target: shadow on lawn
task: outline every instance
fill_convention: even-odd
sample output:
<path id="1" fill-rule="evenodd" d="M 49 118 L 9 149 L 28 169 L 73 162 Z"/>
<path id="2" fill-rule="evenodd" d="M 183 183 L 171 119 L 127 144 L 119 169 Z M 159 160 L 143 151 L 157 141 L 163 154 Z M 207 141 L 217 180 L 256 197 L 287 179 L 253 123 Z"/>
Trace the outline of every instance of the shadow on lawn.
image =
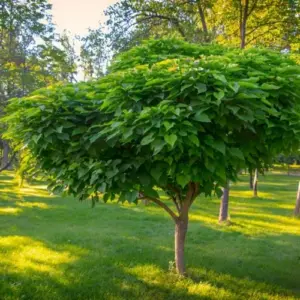
<path id="1" fill-rule="evenodd" d="M 134 206 L 130 208 L 113 204 L 100 204 L 94 209 L 89 209 L 85 204 L 66 198 L 41 197 L 31 195 L 26 198 L 27 205 L 19 207 L 20 199 L 3 200 L 8 207 L 23 209 L 18 215 L 6 214 L 1 217 L 1 224 L 4 228 L 0 245 L 2 256 L 0 263 L 0 294 L 10 299 L 170 299 L 272 299 L 277 297 L 300 296 L 299 284 L 300 268 L 300 235 L 286 233 L 261 236 L 250 236 L 243 234 L 242 223 L 234 225 L 238 230 L 232 230 L 231 226 L 223 227 L 191 217 L 186 249 L 186 259 L 190 277 L 182 279 L 168 271 L 168 261 L 173 260 L 173 222 L 154 206 Z M 246 227 L 248 221 L 270 222 L 265 215 L 248 215 L 246 209 L 243 214 L 234 213 L 236 218 L 242 218 Z M 204 215 L 214 218 L 216 206 L 212 206 L 212 210 L 202 211 Z M 201 215 L 202 204 L 196 206 L 194 213 Z M 43 203 L 49 207 L 44 209 L 31 203 Z M 264 231 L 263 225 L 254 225 L 261 226 L 260 231 Z M 270 225 L 277 222 L 274 218 Z M 285 267 L 293 266 L 292 270 Z"/>

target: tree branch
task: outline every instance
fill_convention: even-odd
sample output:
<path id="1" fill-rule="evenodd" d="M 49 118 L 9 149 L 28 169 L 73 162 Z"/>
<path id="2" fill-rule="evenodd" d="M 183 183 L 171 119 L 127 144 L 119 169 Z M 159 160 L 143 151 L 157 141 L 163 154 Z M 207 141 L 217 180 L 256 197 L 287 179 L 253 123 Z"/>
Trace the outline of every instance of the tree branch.
<path id="1" fill-rule="evenodd" d="M 147 199 L 155 203 L 166 211 L 172 218 L 175 222 L 177 221 L 178 217 L 173 211 L 170 207 L 169 207 L 163 202 L 158 199 L 154 198 L 155 197 L 151 197 L 144 195 L 140 195 L 143 196 L 139 198 L 144 199 L 142 198 Z"/>

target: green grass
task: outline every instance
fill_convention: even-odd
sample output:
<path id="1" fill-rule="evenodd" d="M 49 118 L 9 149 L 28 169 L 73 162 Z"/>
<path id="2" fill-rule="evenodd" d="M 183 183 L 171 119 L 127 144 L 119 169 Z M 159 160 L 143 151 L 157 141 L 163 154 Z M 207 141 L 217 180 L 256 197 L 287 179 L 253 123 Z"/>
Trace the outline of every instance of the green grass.
<path id="1" fill-rule="evenodd" d="M 161 210 L 154 205 L 145 206 L 141 205 L 98 204 L 93 210 L 89 202 L 79 202 L 74 199 L 49 196 L 44 186 L 34 185 L 19 189 L 10 172 L 0 176 L 0 299 L 149 299 L 300 299 L 300 220 L 293 218 L 292 214 L 296 193 L 298 176 L 270 175 L 260 178 L 259 187 L 260 198 L 252 198 L 251 193 L 248 189 L 248 177 L 242 175 L 242 182 L 232 187 L 230 205 L 232 226 L 219 226 L 217 222 L 219 199 L 197 199 L 191 213 L 189 231 L 186 246 L 186 260 L 189 273 L 189 278 L 181 278 L 168 270 L 173 260 L 173 224 L 169 217 Z"/>

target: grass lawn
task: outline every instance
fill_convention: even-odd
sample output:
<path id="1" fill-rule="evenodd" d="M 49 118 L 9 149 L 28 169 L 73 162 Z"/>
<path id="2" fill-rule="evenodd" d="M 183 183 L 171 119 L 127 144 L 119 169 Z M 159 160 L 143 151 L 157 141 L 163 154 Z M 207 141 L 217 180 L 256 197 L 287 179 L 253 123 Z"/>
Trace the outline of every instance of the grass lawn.
<path id="1" fill-rule="evenodd" d="M 182 279 L 169 270 L 173 260 L 173 224 L 168 215 L 154 205 L 145 206 L 140 205 L 99 204 L 92 208 L 90 202 L 79 202 L 73 198 L 50 197 L 43 186 L 33 185 L 19 189 L 13 178 L 13 172 L 0 175 L 0 299 L 139 299 L 144 300 L 181 299 L 300 299 L 300 220 L 292 217 L 293 210 L 299 177 L 275 174 L 260 178 L 259 187 L 259 198 L 253 199 L 248 188 L 248 176 L 242 176 L 242 182 L 232 187 L 230 202 L 231 226 L 221 226 L 217 224 L 219 199 L 198 198 L 191 212 L 190 223 L 186 247 L 186 261 L 190 277 Z"/>

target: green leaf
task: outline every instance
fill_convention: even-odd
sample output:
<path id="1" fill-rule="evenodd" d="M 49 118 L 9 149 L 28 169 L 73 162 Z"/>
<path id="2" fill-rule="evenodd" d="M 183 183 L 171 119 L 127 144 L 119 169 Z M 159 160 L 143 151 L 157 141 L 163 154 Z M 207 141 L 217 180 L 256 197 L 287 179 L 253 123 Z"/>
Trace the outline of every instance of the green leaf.
<path id="1" fill-rule="evenodd" d="M 193 85 L 191 84 L 186 84 L 181 87 L 181 92 L 182 92 L 187 89 L 191 87 Z"/>
<path id="2" fill-rule="evenodd" d="M 232 155 L 240 159 L 240 160 L 244 160 L 244 156 L 241 150 L 237 148 L 231 148 L 230 151 L 231 155 Z"/>
<path id="3" fill-rule="evenodd" d="M 227 83 L 227 81 L 224 75 L 220 74 L 213 74 L 213 77 L 218 80 L 224 83 Z"/>
<path id="4" fill-rule="evenodd" d="M 150 172 L 151 176 L 158 182 L 159 182 L 159 180 L 163 172 L 163 169 L 158 166 L 157 166 L 153 168 L 152 168 Z"/>
<path id="5" fill-rule="evenodd" d="M 87 128 L 85 127 L 80 127 L 75 129 L 74 129 L 72 133 L 72 136 L 77 135 L 83 133 L 87 131 Z"/>
<path id="6" fill-rule="evenodd" d="M 172 135 L 165 135 L 164 138 L 167 143 L 173 148 L 175 143 L 177 140 L 177 136 L 174 134 L 170 134 Z"/>
<path id="7" fill-rule="evenodd" d="M 179 185 L 183 188 L 187 185 L 190 181 L 191 180 L 190 175 L 184 174 L 179 174 L 176 176 L 176 180 Z"/>
<path id="8" fill-rule="evenodd" d="M 199 146 L 200 145 L 198 137 L 195 135 L 188 135 L 189 140 L 197 146 Z"/>
<path id="9" fill-rule="evenodd" d="M 153 155 L 157 155 L 163 148 L 166 144 L 164 140 L 160 139 L 156 139 L 151 145 L 154 151 Z"/>
<path id="10" fill-rule="evenodd" d="M 148 186 L 146 186 L 142 188 L 142 192 L 145 194 L 143 195 L 154 198 L 159 198 L 159 195 L 157 191 L 152 188 Z"/>
<path id="11" fill-rule="evenodd" d="M 130 203 L 132 203 L 136 201 L 139 195 L 138 191 L 127 191 L 125 194 L 125 196 L 126 200 Z"/>
<path id="12" fill-rule="evenodd" d="M 166 131 L 167 131 L 173 127 L 174 125 L 174 123 L 169 123 L 168 121 L 164 121 L 163 123 L 166 129 Z"/>
<path id="13" fill-rule="evenodd" d="M 202 112 L 197 112 L 194 117 L 193 119 L 199 122 L 207 123 L 211 122 L 211 121 L 207 114 L 206 114 L 201 111 Z"/>
<path id="14" fill-rule="evenodd" d="M 196 84 L 195 86 L 198 92 L 198 94 L 203 93 L 207 91 L 207 86 L 205 84 L 201 83 L 196 83 Z"/>
<path id="15" fill-rule="evenodd" d="M 155 138 L 153 137 L 153 133 L 150 134 L 144 137 L 141 141 L 141 145 L 147 145 L 151 143 L 153 141 L 154 141 Z"/>
<path id="16" fill-rule="evenodd" d="M 57 127 L 56 131 L 59 133 L 62 133 L 63 129 L 63 126 L 58 126 L 60 127 Z"/>
<path id="17" fill-rule="evenodd" d="M 108 179 L 112 178 L 116 175 L 118 174 L 119 170 L 117 169 L 111 169 L 113 170 L 109 170 L 104 174 L 106 175 Z"/>
<path id="18" fill-rule="evenodd" d="M 206 139 L 205 142 L 206 144 L 211 146 L 211 147 L 225 155 L 225 145 L 223 141 L 221 141 L 210 139 Z"/>
<path id="19" fill-rule="evenodd" d="M 224 91 L 220 90 L 222 91 L 216 92 L 213 93 L 214 96 L 218 101 L 219 104 L 220 102 L 224 97 L 225 95 Z"/>
<path id="20" fill-rule="evenodd" d="M 282 87 L 271 84 L 264 83 L 261 85 L 261 89 L 266 90 L 276 90 L 281 88 Z"/>

